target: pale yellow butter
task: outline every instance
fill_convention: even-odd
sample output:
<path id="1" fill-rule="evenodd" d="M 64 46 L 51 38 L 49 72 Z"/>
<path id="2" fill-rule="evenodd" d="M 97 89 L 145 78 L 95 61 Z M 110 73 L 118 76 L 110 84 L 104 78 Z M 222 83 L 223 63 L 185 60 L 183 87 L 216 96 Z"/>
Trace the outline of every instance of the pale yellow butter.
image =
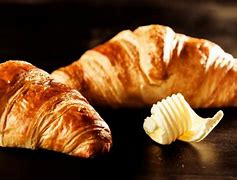
<path id="1" fill-rule="evenodd" d="M 163 144 L 169 144 L 177 139 L 188 142 L 196 142 L 200 141 L 205 138 L 220 121 L 224 114 L 221 110 L 216 113 L 213 118 L 202 118 L 196 114 L 180 93 L 178 93 L 166 98 L 154 105 L 151 109 L 151 116 L 146 118 L 144 122 L 143 127 L 145 131 L 152 139 L 158 143 Z"/>

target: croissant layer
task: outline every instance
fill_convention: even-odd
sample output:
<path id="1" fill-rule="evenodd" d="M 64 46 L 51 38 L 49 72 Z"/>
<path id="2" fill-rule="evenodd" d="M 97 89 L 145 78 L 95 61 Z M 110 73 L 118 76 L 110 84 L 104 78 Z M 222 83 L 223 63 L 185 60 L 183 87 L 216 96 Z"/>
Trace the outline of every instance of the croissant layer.
<path id="1" fill-rule="evenodd" d="M 83 96 L 79 92 L 68 87 L 56 81 L 46 72 L 24 61 L 8 61 L 0 65 L 0 115 L 0 146 L 5 147 L 17 147 L 34 149 L 41 148 L 60 152 L 79 157 L 92 157 L 98 154 L 108 152 L 112 143 L 111 134 L 109 127 Z"/>
<path id="2" fill-rule="evenodd" d="M 98 105 L 117 107 L 127 107 L 148 106 L 153 104 L 162 99 L 175 93 L 182 93 L 190 105 L 195 108 L 204 107 L 237 106 L 237 60 L 231 55 L 225 52 L 216 44 L 207 40 L 190 37 L 182 34 L 176 33 L 169 27 L 158 25 L 141 26 L 133 31 L 127 30 L 121 32 L 105 43 L 85 52 L 80 59 L 65 67 L 60 68 L 52 73 L 56 79 L 72 87 L 77 89 L 92 103 Z"/>

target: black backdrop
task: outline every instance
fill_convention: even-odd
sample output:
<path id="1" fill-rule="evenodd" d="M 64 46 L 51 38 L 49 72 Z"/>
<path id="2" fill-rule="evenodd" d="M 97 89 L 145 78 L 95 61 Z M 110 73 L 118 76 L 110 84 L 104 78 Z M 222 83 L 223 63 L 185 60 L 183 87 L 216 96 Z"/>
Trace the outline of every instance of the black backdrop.
<path id="1" fill-rule="evenodd" d="M 10 59 L 24 59 L 50 72 L 56 68 L 67 64 L 80 57 L 83 52 L 92 47 L 107 40 L 123 29 L 133 29 L 141 25 L 156 24 L 168 25 L 178 32 L 202 38 L 207 38 L 221 45 L 227 51 L 237 56 L 237 52 L 234 47 L 237 40 L 237 3 L 234 1 L 219 1 L 209 0 L 205 1 L 177 0 L 170 1 L 160 0 L 137 1 L 133 0 L 128 1 L 122 0 L 109 1 L 104 0 L 62 1 L 37 0 L 33 1 L 27 0 L 12 0 L 10 1 L 0 1 L 0 61 L 4 61 Z"/>
<path id="2" fill-rule="evenodd" d="M 19 59 L 28 61 L 49 72 L 61 66 L 69 64 L 80 57 L 83 52 L 92 47 L 107 40 L 123 29 L 133 29 L 141 25 L 158 24 L 168 25 L 178 32 L 193 36 L 209 39 L 219 44 L 227 51 L 237 56 L 237 5 L 236 1 L 201 0 L 201 1 L 182 0 L 164 1 L 166 0 L 114 1 L 103 1 L 86 0 L 81 1 L 15 0 L 7 1 L 0 1 L 0 63 L 9 59 Z M 237 136 L 235 132 L 237 127 L 236 114 L 236 109 L 224 108 L 225 118 L 203 142 L 193 145 L 185 143 L 176 142 L 169 146 L 161 146 L 154 143 L 146 136 L 142 129 L 142 124 L 145 117 L 149 115 L 150 108 L 144 109 L 127 109 L 109 110 L 96 108 L 109 125 L 112 131 L 114 146 L 108 155 L 90 160 L 84 160 L 48 151 L 34 151 L 4 148 L 0 148 L 0 179 L 90 179 L 94 178 L 105 179 L 156 179 L 169 177 L 176 178 L 194 178 L 201 179 L 232 178 L 237 177 L 237 156 L 236 152 Z M 213 115 L 218 109 L 201 110 L 197 113 L 205 117 Z"/>

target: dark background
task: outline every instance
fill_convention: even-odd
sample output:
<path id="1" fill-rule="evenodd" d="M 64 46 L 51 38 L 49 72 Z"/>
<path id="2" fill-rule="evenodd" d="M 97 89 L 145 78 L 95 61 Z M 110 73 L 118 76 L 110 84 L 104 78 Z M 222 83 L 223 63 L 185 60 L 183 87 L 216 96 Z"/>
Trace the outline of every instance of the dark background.
<path id="1" fill-rule="evenodd" d="M 175 0 L 171 1 L 161 0 L 143 0 L 138 1 L 132 0 L 128 1 L 124 0 L 113 0 L 115 1 L 103 0 L 99 1 L 91 0 L 74 1 L 70 0 L 66 1 L 32 0 L 12 0 L 8 1 L 0 1 L 0 60 L 3 61 L 10 59 L 22 59 L 31 62 L 40 67 L 50 72 L 56 68 L 69 63 L 77 59 L 88 49 L 111 38 L 120 31 L 126 29 L 134 29 L 138 26 L 152 24 L 160 24 L 172 27 L 175 31 L 189 35 L 202 38 L 207 38 L 219 44 L 227 51 L 237 56 L 237 51 L 235 47 L 237 39 L 237 5 L 236 1 L 226 1 L 203 0 L 199 1 L 183 0 Z"/>
<path id="2" fill-rule="evenodd" d="M 201 38 L 206 38 L 215 42 L 228 52 L 237 57 L 237 5 L 236 1 L 200 0 L 201 1 L 182 0 L 164 1 L 166 0 L 115 1 L 103 0 L 99 1 L 91 0 L 76 1 L 24 0 L 12 0 L 8 1 L 0 1 L 0 62 L 12 59 L 25 60 L 49 72 L 64 65 L 68 64 L 79 58 L 86 50 L 113 37 L 118 32 L 125 29 L 134 29 L 140 25 L 157 24 L 168 25 L 177 32 Z M 0 179 L 90 179 L 94 178 L 105 179 L 144 179 L 177 178 L 188 179 L 192 178 L 201 179 L 212 179 L 237 178 L 237 154 L 236 150 L 237 138 L 236 132 L 237 128 L 237 113 L 235 108 L 223 108 L 225 114 L 224 118 L 208 137 L 201 142 L 192 144 L 176 142 L 168 146 L 162 146 L 152 142 L 142 129 L 142 124 L 145 117 L 149 115 L 150 108 L 144 109 L 121 109 L 113 110 L 96 108 L 109 125 L 112 131 L 114 144 L 110 153 L 104 156 L 88 160 L 71 157 L 58 153 L 41 150 L 35 151 L 20 149 L 0 148 Z M 197 113 L 205 117 L 212 116 L 218 109 L 197 109 Z"/>

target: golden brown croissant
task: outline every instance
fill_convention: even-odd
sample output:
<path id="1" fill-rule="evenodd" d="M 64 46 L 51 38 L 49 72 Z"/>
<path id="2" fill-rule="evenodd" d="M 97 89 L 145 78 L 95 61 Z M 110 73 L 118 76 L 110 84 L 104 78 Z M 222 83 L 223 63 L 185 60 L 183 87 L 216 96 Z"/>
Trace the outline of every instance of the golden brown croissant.
<path id="1" fill-rule="evenodd" d="M 79 92 L 53 80 L 46 72 L 30 64 L 23 61 L 8 61 L 0 65 L 0 100 L 1 104 L 0 109 L 0 146 L 5 147 L 18 147 L 34 149 L 41 148 L 60 152 L 79 157 L 92 157 L 98 154 L 109 151 L 111 144 L 111 133 L 109 127 L 94 109 L 89 105 L 87 101 Z"/>
<path id="2" fill-rule="evenodd" d="M 237 106 L 237 65 L 236 60 L 230 54 L 226 53 L 216 44 L 207 40 L 194 38 L 176 33 L 169 27 L 158 25 L 141 26 L 134 31 L 126 30 L 121 32 L 107 42 L 94 48 L 84 53 L 79 60 L 66 67 L 58 69 L 52 73 L 56 79 L 72 87 L 77 89 L 93 104 L 117 107 L 125 106 L 129 107 L 144 106 L 150 105 L 174 93 L 182 93 L 193 108 L 204 107 Z"/>

